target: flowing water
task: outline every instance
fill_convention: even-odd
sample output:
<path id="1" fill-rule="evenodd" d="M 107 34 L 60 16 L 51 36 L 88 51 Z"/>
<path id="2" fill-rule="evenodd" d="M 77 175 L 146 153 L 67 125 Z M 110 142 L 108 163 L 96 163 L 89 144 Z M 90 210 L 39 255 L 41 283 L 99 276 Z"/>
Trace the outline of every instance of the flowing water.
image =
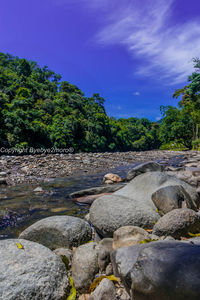
<path id="1" fill-rule="evenodd" d="M 69 196 L 69 194 L 79 190 L 102 185 L 102 180 L 104 173 L 100 173 L 96 175 L 80 175 L 64 178 L 58 178 L 48 182 L 39 185 L 43 189 L 43 193 L 36 193 L 33 191 L 38 185 L 27 184 L 4 188 L 0 192 L 0 239 L 11 238 L 15 238 L 26 228 L 36 221 L 49 216 L 56 215 L 66 215 L 82 217 L 88 212 L 90 206 L 77 204 Z M 122 166 L 111 171 L 116 172 L 123 177 L 132 166 Z"/>
<path id="2" fill-rule="evenodd" d="M 84 205 L 76 204 L 69 196 L 70 193 L 95 186 L 101 186 L 103 177 L 105 172 L 94 175 L 79 175 L 63 178 L 58 178 L 39 185 L 43 189 L 43 193 L 35 193 L 34 190 L 38 185 L 29 184 L 20 185 L 11 187 L 3 188 L 0 189 L 0 239 L 11 238 L 15 238 L 26 228 L 35 222 L 46 217 L 56 215 L 66 215 L 75 216 L 83 218 L 87 213 L 89 209 L 89 205 Z M 125 177 L 126 174 L 134 165 L 126 165 L 107 171 L 106 173 L 110 172 L 119 174 L 121 177 Z M 178 166 L 183 159 L 183 155 L 178 155 L 167 161 L 158 160 L 157 162 L 167 165 Z M 138 164 L 139 163 L 135 163 L 134 166 Z"/>

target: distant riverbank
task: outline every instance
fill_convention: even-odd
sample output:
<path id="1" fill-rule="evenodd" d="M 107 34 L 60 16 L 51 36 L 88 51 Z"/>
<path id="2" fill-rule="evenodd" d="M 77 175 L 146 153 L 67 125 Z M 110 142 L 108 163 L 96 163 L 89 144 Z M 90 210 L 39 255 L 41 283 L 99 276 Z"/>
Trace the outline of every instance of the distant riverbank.
<path id="1" fill-rule="evenodd" d="M 36 155 L 14 156 L 0 156 L 0 178 L 2 175 L 2 182 L 6 182 L 9 185 L 14 185 L 28 183 L 35 183 L 46 182 L 59 177 L 66 177 L 81 174 L 96 174 L 114 168 L 121 166 L 132 165 L 135 163 L 149 161 L 158 161 L 162 164 L 166 165 L 171 164 L 171 165 L 176 164 L 177 159 L 184 156 L 187 158 L 194 152 L 190 151 L 185 152 L 165 151 L 159 151 L 132 152 L 117 152 L 113 153 L 109 152 L 101 153 L 89 153 L 67 154 L 44 154 Z"/>

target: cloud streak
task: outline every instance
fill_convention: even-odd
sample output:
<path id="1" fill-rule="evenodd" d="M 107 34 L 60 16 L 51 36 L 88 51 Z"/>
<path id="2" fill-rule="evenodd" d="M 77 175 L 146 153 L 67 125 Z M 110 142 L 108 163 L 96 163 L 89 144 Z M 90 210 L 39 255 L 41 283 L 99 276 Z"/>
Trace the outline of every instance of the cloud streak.
<path id="1" fill-rule="evenodd" d="M 174 25 L 171 20 L 173 14 L 172 5 L 175 0 L 146 0 L 141 4 L 141 0 L 125 0 L 123 5 L 117 8 L 115 12 L 109 11 L 107 18 L 107 23 L 97 35 L 97 41 L 103 45 L 116 44 L 120 44 L 124 46 L 136 60 L 140 62 L 135 74 L 143 76 L 155 76 L 159 74 L 158 78 L 167 84 L 178 84 L 186 81 L 188 76 L 193 70 L 193 65 L 192 58 L 199 56 L 200 48 L 200 22 L 191 20 L 185 23 L 181 23 Z"/>

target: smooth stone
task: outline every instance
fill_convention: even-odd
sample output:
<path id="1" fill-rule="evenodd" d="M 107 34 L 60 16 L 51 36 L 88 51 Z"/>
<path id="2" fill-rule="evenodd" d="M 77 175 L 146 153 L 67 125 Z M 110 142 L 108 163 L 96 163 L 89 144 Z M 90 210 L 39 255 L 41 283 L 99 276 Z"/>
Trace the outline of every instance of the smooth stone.
<path id="1" fill-rule="evenodd" d="M 153 228 L 155 223 L 160 217 L 156 210 L 157 209 L 153 210 L 138 200 L 134 200 L 117 194 L 110 195 L 104 196 L 95 200 L 90 208 L 90 221 L 95 228 L 97 232 L 104 237 L 113 237 L 113 233 L 120 227 L 129 225 L 141 227 L 146 228 Z"/>
<path id="2" fill-rule="evenodd" d="M 20 234 L 20 238 L 22 238 L 40 243 L 52 250 L 59 248 L 69 248 L 76 247 L 87 242 L 91 240 L 92 236 L 92 232 L 91 228 L 87 222 L 79 218 L 68 216 L 52 216 L 38 221 L 26 229 Z"/>
<path id="3" fill-rule="evenodd" d="M 107 182 L 105 181 L 111 180 L 113 182 L 122 182 L 123 180 L 119 175 L 111 173 L 107 173 L 109 174 L 104 175 L 103 182 Z"/>
<path id="4" fill-rule="evenodd" d="M 44 191 L 43 190 L 42 187 L 38 187 L 36 188 L 32 191 L 37 192 L 39 193 Z"/>
<path id="5" fill-rule="evenodd" d="M 97 243 L 93 242 L 80 246 L 75 250 L 72 261 L 72 275 L 74 282 L 75 288 L 81 293 L 87 293 L 89 290 L 90 286 L 99 270 L 98 263 L 98 255 L 99 247 Z"/>
<path id="6" fill-rule="evenodd" d="M 29 241 L 21 239 L 9 239 L 0 241 L 0 258 L 1 262 L 0 279 L 0 299 L 5 300 L 30 300 L 37 299 L 60 300 L 66 299 L 69 294 L 70 287 L 68 281 L 66 268 L 60 257 L 55 254 L 47 248 L 39 244 Z M 17 243 L 22 245 L 23 249 L 18 249 Z"/>
<path id="7" fill-rule="evenodd" d="M 179 239 L 183 236 L 188 236 L 188 232 L 195 233 L 199 233 L 200 231 L 200 217 L 197 213 L 190 209 L 186 208 L 183 208 L 179 209 L 175 209 L 171 211 L 159 219 L 157 223 L 155 225 L 153 229 L 153 234 L 154 234 L 158 236 L 171 236 L 175 238 L 175 239 Z"/>
<path id="8" fill-rule="evenodd" d="M 136 177 L 137 176 L 143 173 L 150 172 L 159 171 L 163 171 L 163 167 L 159 164 L 154 162 L 146 162 L 138 165 L 133 168 L 127 173 L 126 180 L 129 181 Z"/>
<path id="9" fill-rule="evenodd" d="M 112 263 L 114 267 L 114 273 L 119 275 L 127 291 L 131 295 L 134 300 L 185 300 L 198 300 L 200 293 L 200 278 L 199 274 L 200 266 L 200 246 L 179 242 L 163 242 L 154 242 L 142 245 L 137 245 L 124 248 L 120 248 L 112 253 Z"/>
<path id="10" fill-rule="evenodd" d="M 193 208 L 192 201 L 189 195 L 182 186 L 168 186 L 162 188 L 158 190 L 154 193 L 152 195 L 152 200 L 158 210 L 160 214 L 165 214 L 169 212 L 174 209 L 183 208 Z"/>

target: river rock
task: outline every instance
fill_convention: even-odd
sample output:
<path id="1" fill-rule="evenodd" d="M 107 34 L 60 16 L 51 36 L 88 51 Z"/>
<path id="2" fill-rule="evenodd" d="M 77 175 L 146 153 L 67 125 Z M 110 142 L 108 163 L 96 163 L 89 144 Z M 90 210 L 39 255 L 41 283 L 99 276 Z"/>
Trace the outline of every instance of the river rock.
<path id="1" fill-rule="evenodd" d="M 144 162 L 146 163 L 142 163 L 136 166 L 127 173 L 126 180 L 129 181 L 136 177 L 137 176 L 143 173 L 150 172 L 159 171 L 163 171 L 163 167 L 157 163 L 155 162 Z"/>
<path id="2" fill-rule="evenodd" d="M 179 242 L 164 242 L 154 242 L 143 245 L 137 245 L 124 248 L 120 248 L 112 254 L 112 260 L 115 271 L 120 277 L 127 291 L 132 295 L 132 299 L 137 300 L 186 300 L 198 300 L 200 293 L 200 278 L 199 274 L 200 264 L 200 246 Z"/>
<path id="3" fill-rule="evenodd" d="M 109 173 L 105 175 L 103 179 L 103 181 L 105 184 L 107 180 L 108 182 L 108 180 L 114 182 L 122 182 L 123 180 L 120 176 L 116 174 Z"/>
<path id="4" fill-rule="evenodd" d="M 20 234 L 20 238 L 22 238 L 40 243 L 52 250 L 59 248 L 69 248 L 76 247 L 87 242 L 91 240 L 92 234 L 92 230 L 87 222 L 79 218 L 68 216 L 52 216 L 38 221 L 26 229 Z"/>
<path id="5" fill-rule="evenodd" d="M 115 249 L 115 250 L 122 247 L 126 247 L 139 244 L 142 241 L 151 239 L 151 235 L 143 229 L 135 226 L 125 226 L 118 229 L 114 232 L 113 239 L 113 249 Z"/>
<path id="6" fill-rule="evenodd" d="M 112 237 L 114 232 L 120 227 L 129 225 L 141 227 L 146 228 L 153 228 L 155 223 L 160 217 L 158 213 L 150 207 L 136 198 L 135 200 L 119 195 L 115 193 L 114 194 L 101 197 L 95 200 L 90 208 L 90 221 L 100 235 L 104 237 Z"/>
<path id="7" fill-rule="evenodd" d="M 104 278 L 92 293 L 88 300 L 116 300 L 116 294 L 115 287 L 112 281 L 111 281 L 106 278 Z"/>
<path id="8" fill-rule="evenodd" d="M 171 236 L 175 238 L 175 239 L 179 239 L 182 236 L 188 236 L 188 232 L 195 233 L 199 233 L 200 231 L 200 217 L 197 213 L 190 209 L 184 208 L 180 209 L 175 209 L 168 213 L 158 220 L 153 229 L 153 234 L 157 235 L 158 236 Z"/>
<path id="9" fill-rule="evenodd" d="M 72 263 L 72 275 L 76 289 L 81 293 L 87 293 L 89 290 L 90 286 L 99 270 L 98 263 L 98 255 L 99 247 L 97 243 L 92 242 L 78 247 L 75 252 L 73 256 Z"/>
<path id="10" fill-rule="evenodd" d="M 167 173 L 161 172 L 147 172 L 147 173 L 139 175 L 130 182 L 124 187 L 113 194 L 118 195 L 124 196 L 131 199 L 137 199 L 143 206 L 147 206 L 150 209 L 156 210 L 156 207 L 153 202 L 151 198 L 153 193 L 154 193 L 161 188 L 169 186 L 174 186 L 181 185 L 190 196 L 191 200 L 190 207 L 196 210 L 200 203 L 200 197 L 198 193 L 197 193 L 195 189 L 185 182 L 180 180 L 173 176 L 168 175 Z"/>
<path id="11" fill-rule="evenodd" d="M 191 197 L 189 195 L 182 186 L 170 186 L 164 187 L 158 190 L 154 193 L 152 195 L 152 200 L 155 205 L 161 214 L 165 214 L 169 212 L 174 209 L 183 208 L 192 208 L 193 206 L 191 205 L 192 203 Z"/>
<path id="12" fill-rule="evenodd" d="M 47 248 L 39 244 L 21 239 L 20 240 L 14 239 L 9 239 L 0 241 L 0 258 L 1 262 L 0 279 L 0 299 L 5 300 L 28 300 L 37 299 L 60 300 L 66 299 L 69 294 L 70 287 L 68 281 L 66 268 L 59 256 L 55 254 Z M 22 245 L 23 249 L 17 248 L 17 242 Z"/>

